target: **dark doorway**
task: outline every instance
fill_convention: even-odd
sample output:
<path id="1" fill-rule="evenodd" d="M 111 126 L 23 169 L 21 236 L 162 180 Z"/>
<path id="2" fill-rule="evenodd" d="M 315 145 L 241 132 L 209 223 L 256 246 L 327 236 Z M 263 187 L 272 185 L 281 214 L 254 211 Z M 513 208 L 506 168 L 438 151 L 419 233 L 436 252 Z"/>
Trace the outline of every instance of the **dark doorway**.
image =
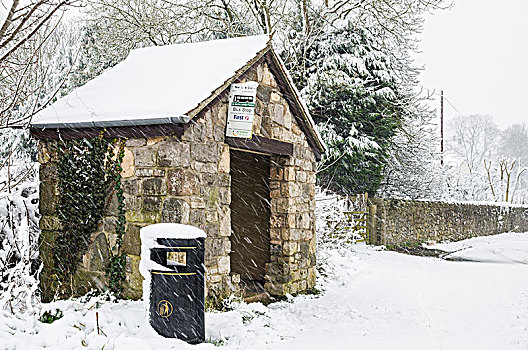
<path id="1" fill-rule="evenodd" d="M 231 244 L 231 271 L 240 274 L 243 288 L 248 287 L 254 290 L 256 285 L 263 285 L 265 273 L 265 264 L 270 261 L 270 237 L 269 233 L 270 217 L 270 157 L 253 153 L 238 151 L 231 151 L 231 223 L 232 227 Z"/>

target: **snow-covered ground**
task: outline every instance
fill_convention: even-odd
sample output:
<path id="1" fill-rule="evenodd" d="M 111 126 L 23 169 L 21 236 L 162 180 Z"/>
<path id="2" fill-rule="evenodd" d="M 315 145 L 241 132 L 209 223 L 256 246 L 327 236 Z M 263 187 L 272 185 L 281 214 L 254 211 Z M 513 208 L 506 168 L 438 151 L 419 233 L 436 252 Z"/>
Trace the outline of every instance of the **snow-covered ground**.
<path id="1" fill-rule="evenodd" d="M 95 303 L 95 299 L 83 303 L 76 301 L 64 301 L 44 305 L 45 309 L 61 308 L 65 314 L 63 318 L 51 324 L 42 324 L 34 318 L 14 317 L 6 313 L 0 316 L 0 348 L 13 349 L 168 349 L 212 349 L 216 346 L 226 349 L 448 349 L 528 349 L 528 264 L 528 233 L 485 237 L 436 247 L 451 251 L 470 246 L 475 248 L 464 249 L 475 259 L 490 260 L 489 255 L 509 257 L 500 263 L 480 262 L 457 262 L 405 255 L 357 244 L 346 248 L 321 249 L 319 259 L 324 262 L 323 276 L 319 278 L 322 294 L 315 296 L 301 296 L 269 305 L 233 303 L 233 311 L 206 314 L 206 336 L 211 342 L 195 346 L 188 345 L 180 341 L 158 337 L 146 324 L 146 315 L 141 302 Z M 95 325 L 97 311 L 103 335 L 98 335 Z"/>
<path id="2" fill-rule="evenodd" d="M 458 242 L 443 244 L 436 244 L 427 247 L 452 252 L 445 258 L 485 262 L 502 263 L 515 263 L 528 264 L 528 234 L 522 233 L 506 233 L 501 235 L 482 237 L 478 237 Z"/>

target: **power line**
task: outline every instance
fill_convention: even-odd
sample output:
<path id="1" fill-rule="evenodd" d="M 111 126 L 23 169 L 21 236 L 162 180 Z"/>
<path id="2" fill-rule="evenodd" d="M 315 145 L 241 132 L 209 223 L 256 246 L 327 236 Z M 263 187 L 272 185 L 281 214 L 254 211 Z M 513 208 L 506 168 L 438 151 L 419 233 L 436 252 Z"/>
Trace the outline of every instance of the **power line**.
<path id="1" fill-rule="evenodd" d="M 453 103 L 444 95 L 443 98 L 460 116 L 464 115 L 459 109 L 455 107 Z M 440 93 L 436 92 L 436 90 L 432 90 L 420 84 L 418 84 L 420 87 L 428 91 L 432 94 L 442 97 Z M 443 93 L 443 90 L 442 91 Z"/>

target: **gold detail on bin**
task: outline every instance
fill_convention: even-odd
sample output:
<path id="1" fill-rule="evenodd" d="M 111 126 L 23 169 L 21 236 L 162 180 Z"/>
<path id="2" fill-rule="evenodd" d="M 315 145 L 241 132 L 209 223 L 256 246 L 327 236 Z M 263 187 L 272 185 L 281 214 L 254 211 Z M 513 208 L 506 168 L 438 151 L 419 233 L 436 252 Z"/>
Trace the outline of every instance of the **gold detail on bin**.
<path id="1" fill-rule="evenodd" d="M 173 307 L 171 303 L 169 301 L 165 300 L 162 300 L 158 303 L 157 308 L 157 312 L 159 316 L 167 318 L 171 315 L 173 311 Z"/>

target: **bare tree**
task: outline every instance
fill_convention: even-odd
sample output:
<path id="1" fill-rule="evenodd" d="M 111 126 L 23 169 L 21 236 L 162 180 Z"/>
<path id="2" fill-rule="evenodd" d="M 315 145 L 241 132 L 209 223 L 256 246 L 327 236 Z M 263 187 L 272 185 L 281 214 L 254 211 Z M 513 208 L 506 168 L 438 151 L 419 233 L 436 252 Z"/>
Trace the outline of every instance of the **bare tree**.
<path id="1" fill-rule="evenodd" d="M 448 135 L 447 150 L 458 160 L 467 167 L 467 169 L 471 175 L 476 172 L 477 168 L 481 166 L 486 158 L 490 158 L 496 143 L 499 132 L 497 127 L 490 116 L 480 115 L 471 115 L 467 116 L 458 116 L 447 123 Z"/>
<path id="2" fill-rule="evenodd" d="M 63 10 L 75 0 L 11 0 L 0 2 L 0 131 L 14 125 L 27 125 L 33 115 L 46 105 L 53 97 L 57 90 L 50 82 L 52 67 L 44 57 L 50 52 L 45 50 L 45 46 L 58 24 Z M 38 255 L 38 233 L 35 218 L 36 205 L 32 202 L 38 194 L 36 189 L 24 188 L 20 186 L 27 178 L 34 175 L 34 169 L 25 165 L 17 166 L 13 164 L 13 152 L 16 145 L 9 144 L 6 158 L 0 162 L 0 307 L 8 306 L 12 311 L 20 311 L 31 310 L 37 294 L 38 286 L 36 259 Z"/>
<path id="3" fill-rule="evenodd" d="M 511 203 L 524 202 L 524 195 L 519 195 L 520 199 L 516 201 L 517 197 L 515 195 L 520 191 L 520 185 L 528 168 L 522 166 L 520 159 L 503 158 L 498 160 L 498 166 L 494 167 L 492 165 L 492 161 L 485 161 L 484 166 L 486 170 L 488 181 L 493 198 L 496 201 L 501 201 Z"/>
<path id="4" fill-rule="evenodd" d="M 56 27 L 60 19 L 60 15 L 65 8 L 76 0 L 12 0 L 0 2 L 0 127 L 6 127 L 16 124 L 26 123 L 30 118 L 48 102 L 50 91 L 46 91 L 48 77 L 51 73 L 49 67 L 42 66 L 43 47 Z"/>

